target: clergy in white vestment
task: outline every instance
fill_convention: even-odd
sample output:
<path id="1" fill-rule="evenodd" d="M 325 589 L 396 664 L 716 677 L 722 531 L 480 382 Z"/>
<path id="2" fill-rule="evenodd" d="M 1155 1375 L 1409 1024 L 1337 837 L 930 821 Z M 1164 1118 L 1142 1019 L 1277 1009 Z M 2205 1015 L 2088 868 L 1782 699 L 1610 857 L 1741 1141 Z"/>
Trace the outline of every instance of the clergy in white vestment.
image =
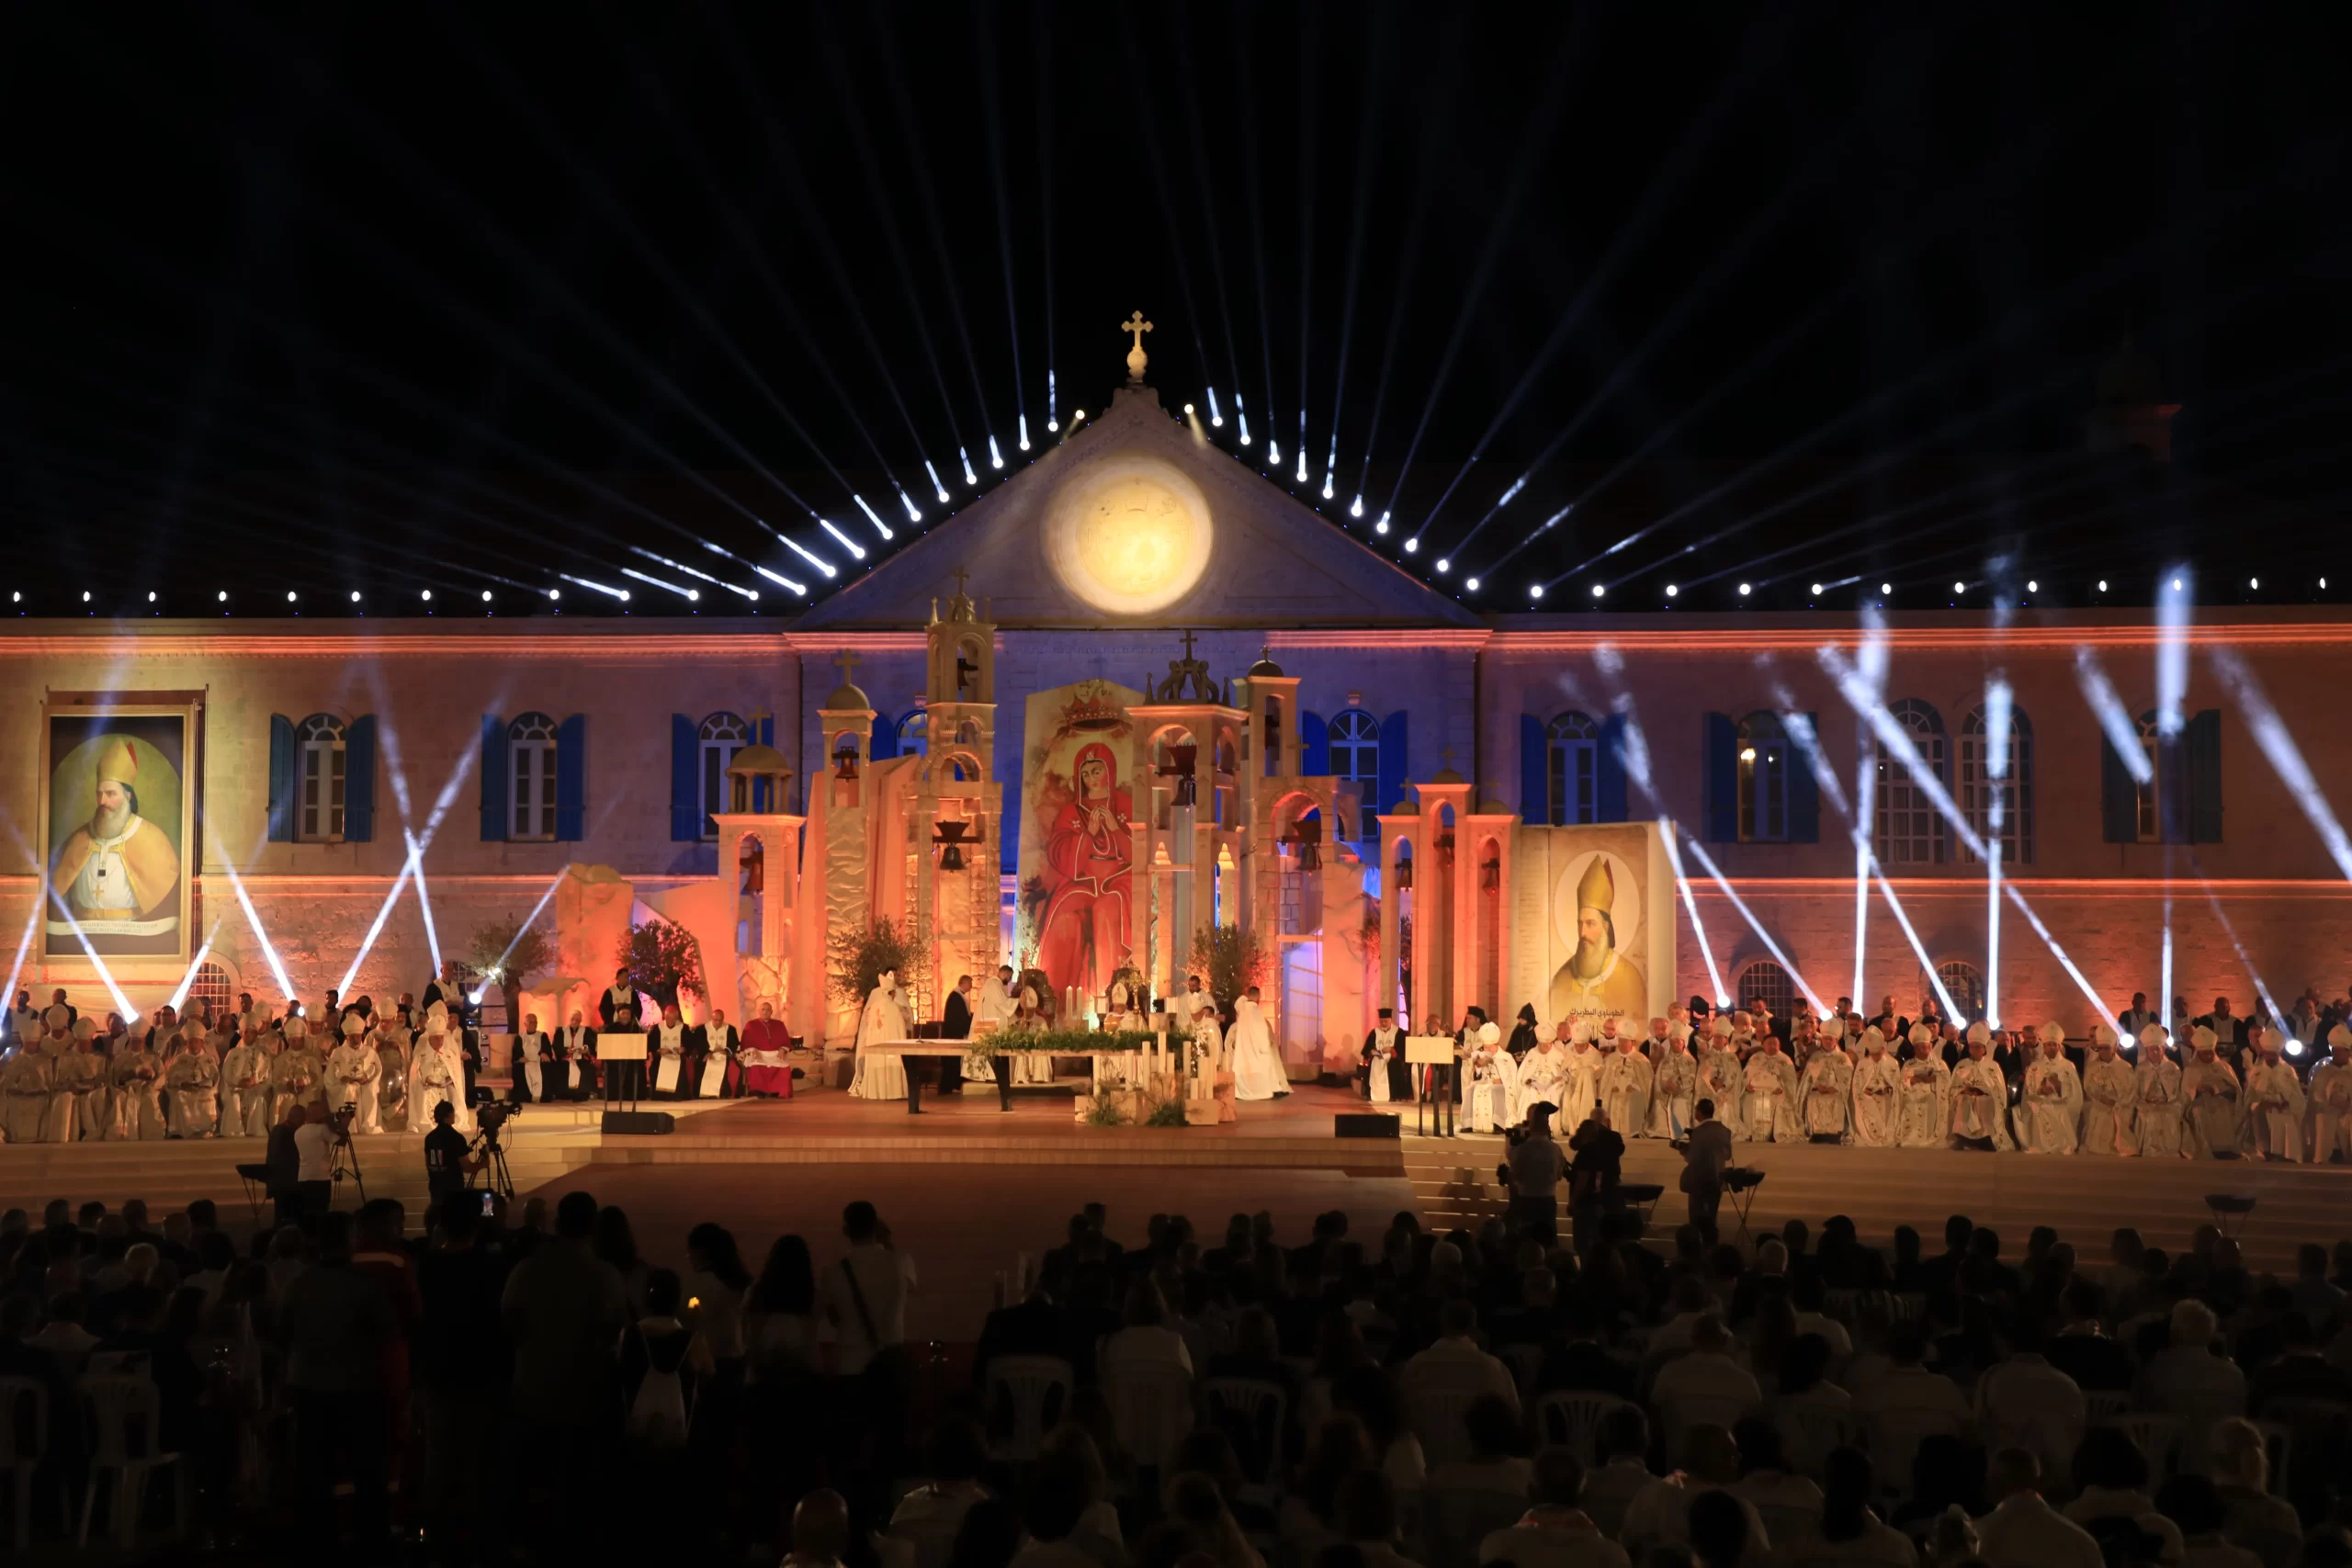
<path id="1" fill-rule="evenodd" d="M 1568 1043 L 1566 1082 L 1561 1092 L 1565 1097 L 1553 1101 L 1560 1107 L 1564 1124 L 1577 1126 L 1589 1115 L 1599 1096 L 1599 1080 L 1602 1056 L 1594 1044 L 1594 1027 L 1589 1019 L 1579 1018 L 1566 1025 Z"/>
<path id="2" fill-rule="evenodd" d="M 1500 1028 L 1491 1021 L 1480 1027 L 1475 1045 L 1464 1059 L 1464 1123 L 1469 1132 L 1497 1133 L 1510 1125 L 1510 1104 L 1518 1066 L 1504 1045 Z"/>
<path id="3" fill-rule="evenodd" d="M 2134 1131 L 2140 1156 L 2161 1159 L 2183 1157 L 2188 1155 L 2182 1068 L 2166 1053 L 2167 1034 L 2160 1024 L 2149 1023 L 2140 1031 L 2135 1076 Z"/>
<path id="4" fill-rule="evenodd" d="M 234 1137 L 266 1137 L 271 1099 L 269 1081 L 270 1058 L 257 1030 L 244 1035 L 225 1054 L 221 1066 L 221 1135 Z"/>
<path id="5" fill-rule="evenodd" d="M 1847 1141 L 1854 1078 L 1854 1064 L 1842 1048 L 1843 1019 L 1834 1016 L 1819 1026 L 1814 1036 L 1814 1050 L 1804 1065 L 1800 1081 L 1801 1113 L 1806 1141 L 1818 1144 L 1838 1144 Z"/>
<path id="6" fill-rule="evenodd" d="M 462 1080 L 453 1076 L 447 1058 L 430 1043 L 430 1036 L 419 1036 L 415 1042 L 409 1070 L 405 1100 L 409 1130 L 434 1128 L 436 1107 L 445 1102 L 455 1103 L 460 1097 L 457 1086 Z"/>
<path id="7" fill-rule="evenodd" d="M 1548 1103 L 1565 1109 L 1570 1076 L 1569 1048 L 1566 1040 L 1557 1035 L 1531 1051 L 1521 1064 L 1511 1102 L 1511 1120 L 1514 1124 L 1523 1121 L 1530 1107 L 1538 1103 Z"/>
<path id="8" fill-rule="evenodd" d="M 865 999 L 855 1041 L 857 1053 L 849 1093 L 854 1097 L 873 1100 L 904 1099 L 907 1089 L 904 1057 L 893 1055 L 869 1055 L 865 1048 L 872 1043 L 907 1040 L 912 1033 L 895 970 L 885 970 Z"/>
<path id="9" fill-rule="evenodd" d="M 130 1035 L 109 1061 L 109 1076 L 116 1109 L 112 1131 L 130 1141 L 161 1141 L 169 1135 L 160 1093 L 163 1065 L 159 1057 Z"/>
<path id="10" fill-rule="evenodd" d="M 2018 1145 L 2029 1152 L 2040 1154 L 2073 1154 L 2078 1146 L 2084 1103 L 2083 1089 L 2074 1064 L 2064 1056 L 2064 1028 L 2052 1021 L 2040 1027 L 2038 1050 L 2024 1064 L 2019 1101 L 2015 1109 L 2014 1122 Z"/>
<path id="11" fill-rule="evenodd" d="M 2280 1032 L 2256 1021 L 2248 1028 L 2249 1049 L 2244 1071 L 2245 1109 L 2254 1152 L 2266 1159 L 2299 1163 L 2303 1156 L 2304 1088 L 2293 1066 L 2283 1059 Z"/>
<path id="12" fill-rule="evenodd" d="M 1395 1024 L 1394 1009 L 1381 1008 L 1375 1028 L 1368 1033 L 1360 1053 L 1363 1090 L 1366 1100 L 1378 1104 L 1410 1099 L 1409 1081 L 1403 1071 L 1402 1057 L 1405 1038 Z M 1507 1100 L 1504 1118 L 1507 1122 L 1511 1119 Z"/>
<path id="13" fill-rule="evenodd" d="M 1260 998 L 1260 988 L 1252 985 L 1236 1004 L 1234 1023 L 1227 1043 L 1235 1076 L 1236 1099 L 1241 1100 L 1263 1100 L 1284 1097 L 1289 1093 L 1288 1077 L 1281 1056 L 1273 1044 Z"/>
<path id="14" fill-rule="evenodd" d="M 691 1099 L 691 1085 L 687 1079 L 687 1049 L 689 1031 L 678 1004 L 673 1001 L 663 1009 L 660 1019 L 647 1035 L 649 1090 L 654 1100 Z M 905 1038 L 904 1031 L 892 1038 Z"/>
<path id="15" fill-rule="evenodd" d="M 208 1028 L 192 1020 L 183 1025 L 169 1060 L 165 1063 L 163 1080 L 169 1096 L 166 1122 L 169 1136 L 184 1140 L 213 1136 L 218 1122 L 219 1060 L 212 1049 Z"/>
<path id="16" fill-rule="evenodd" d="M 1966 1036 L 1968 1055 L 1952 1070 L 1951 1083 L 1951 1124 L 1950 1131 L 1953 1147 L 2009 1151 L 2014 1145 L 2009 1124 L 2007 1080 L 1998 1064 L 1990 1057 L 1990 1030 L 1981 1020 L 1970 1025 Z"/>
<path id="17" fill-rule="evenodd" d="M 2306 1147 L 2312 1163 L 2352 1162 L 2352 1028 L 2339 1022 L 2327 1032 L 2330 1058 L 2318 1066 L 2310 1079 L 2307 1098 L 2309 1121 Z"/>
<path id="18" fill-rule="evenodd" d="M 2078 1148 L 2083 1154 L 2129 1156 L 2137 1153 L 2134 1110 L 2136 1096 L 2134 1067 L 2120 1055 L 2116 1032 L 2103 1021 L 2094 1023 L 2089 1055 L 2081 1073 L 2084 1104 Z"/>
<path id="19" fill-rule="evenodd" d="M 334 1107 L 348 1103 L 355 1107 L 355 1116 L 350 1130 L 355 1133 L 375 1133 L 381 1130 L 378 1087 L 382 1074 L 382 1063 L 373 1044 L 368 1040 L 366 1021 L 355 1011 L 344 1015 L 341 1043 L 330 1053 L 325 1066 Z"/>
<path id="20" fill-rule="evenodd" d="M 2218 1056 L 2219 1037 L 2210 1026 L 2199 1025 L 2191 1032 L 2192 1056 L 2182 1067 L 2181 1084 L 2189 1148 L 2195 1157 L 2212 1157 L 2242 1152 L 2245 1134 L 2243 1087 L 2234 1069 Z"/>
<path id="21" fill-rule="evenodd" d="M 1612 1128 L 1623 1128 L 1625 1136 L 1636 1135 L 1647 1123 L 1655 1074 L 1649 1059 L 1641 1053 L 1639 1041 L 1629 1033 L 1617 1037 L 1617 1050 L 1601 1060 L 1599 1077 L 1599 1096 Z"/>
<path id="22" fill-rule="evenodd" d="M 1709 1019 L 1696 1053 L 1699 1098 L 1713 1101 L 1716 1121 L 1723 1124 L 1736 1141 L 1747 1138 L 1745 1107 L 1746 1087 L 1745 1066 L 1734 1047 L 1734 1026 L 1728 1018 L 1719 1013 Z"/>
<path id="23" fill-rule="evenodd" d="M 983 978 L 977 986 L 973 1005 L 975 1035 L 982 1034 L 1010 1026 L 1017 1006 L 1012 991 L 1013 971 L 1010 965 L 1000 965 L 994 976 Z"/>
<path id="24" fill-rule="evenodd" d="M 1691 1027 L 1685 1019 L 1653 1020 L 1652 1079 L 1649 1117 L 1645 1135 L 1680 1143 L 1695 1122 L 1697 1063 L 1687 1047 Z M 1662 1021 L 1666 1026 L 1662 1034 L 1656 1033 L 1656 1026 Z"/>
<path id="25" fill-rule="evenodd" d="M 526 1012 L 510 1054 L 510 1097 L 523 1103 L 542 1103 L 551 1098 L 557 1053 L 553 1040 L 539 1029 L 537 1015 Z"/>
<path id="26" fill-rule="evenodd" d="M 1868 1147 L 1892 1147 L 1899 1144 L 1903 1082 L 1902 1066 L 1890 1052 L 1884 1034 L 1874 1025 L 1864 1026 L 1860 1037 L 1860 1053 L 1852 1068 L 1850 1114 L 1853 1144 Z"/>
<path id="27" fill-rule="evenodd" d="M 475 1126 L 475 1118 L 465 1090 L 466 1080 L 461 1026 L 450 1018 L 447 1004 L 437 998 L 426 1008 L 424 1034 L 418 1045 L 418 1055 L 432 1055 L 439 1059 L 450 1085 L 445 1096 L 452 1105 L 455 1119 L 452 1123 L 453 1129 L 470 1137 Z M 421 1122 L 413 1107 L 410 1122 L 411 1129 L 433 1127 L 431 1110 L 427 1108 Z"/>
<path id="28" fill-rule="evenodd" d="M 96 1034 L 96 1023 L 86 1015 L 77 1018 L 65 1034 L 44 1043 L 42 1049 L 51 1056 L 51 1098 L 44 1122 L 43 1143 L 70 1143 L 77 1140 L 78 1112 L 74 1093 L 80 1072 L 74 1056 L 87 1051 Z M 154 1057 L 160 1066 L 160 1049 Z M 157 1041 L 159 1048 L 166 1042 Z"/>
<path id="29" fill-rule="evenodd" d="M 76 1021 L 73 1034 L 73 1048 L 56 1060 L 54 1083 L 58 1089 L 66 1091 L 71 1141 L 98 1141 L 106 1132 L 107 1078 L 106 1058 L 97 1052 L 94 1021 L 85 1017 Z M 190 1095 L 191 1109 L 198 1097 Z M 209 1124 L 195 1135 L 209 1131 Z"/>
<path id="30" fill-rule="evenodd" d="M 1800 1102 L 1800 1087 L 1793 1065 L 1781 1051 L 1777 1036 L 1757 1035 L 1757 1049 L 1745 1066 L 1745 1110 L 1749 1142 L 1801 1143 L 1806 1141 Z"/>
<path id="31" fill-rule="evenodd" d="M 40 1144 L 48 1123 L 51 1084 L 57 1058 L 27 1041 L 0 1067 L 0 1126 L 4 1126 L 7 1144 Z M 51 1010 L 62 1024 L 65 1010 L 59 1006 Z"/>

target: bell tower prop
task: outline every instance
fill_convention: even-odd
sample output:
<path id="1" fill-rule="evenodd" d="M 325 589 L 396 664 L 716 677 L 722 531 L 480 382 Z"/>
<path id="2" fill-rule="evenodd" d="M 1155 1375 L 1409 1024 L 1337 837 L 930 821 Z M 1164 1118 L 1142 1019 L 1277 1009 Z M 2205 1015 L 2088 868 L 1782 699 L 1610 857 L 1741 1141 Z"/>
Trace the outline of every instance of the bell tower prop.
<path id="1" fill-rule="evenodd" d="M 1001 960 L 1000 879 L 994 868 L 1001 852 L 1004 786 L 995 776 L 995 626 L 965 591 L 967 572 L 960 568 L 944 615 L 935 602 L 927 630 L 925 750 L 909 805 L 905 861 L 911 881 L 905 902 L 912 929 L 930 942 L 932 972 L 921 987 L 930 998 L 944 998 L 960 975 L 990 976 Z"/>

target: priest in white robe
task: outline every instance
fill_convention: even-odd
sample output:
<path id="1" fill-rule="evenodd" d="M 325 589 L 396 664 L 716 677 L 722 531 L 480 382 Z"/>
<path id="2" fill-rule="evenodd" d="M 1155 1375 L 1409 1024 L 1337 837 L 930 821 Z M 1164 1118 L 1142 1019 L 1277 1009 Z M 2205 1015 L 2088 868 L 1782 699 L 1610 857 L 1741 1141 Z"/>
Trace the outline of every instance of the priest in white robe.
<path id="1" fill-rule="evenodd" d="M 2310 1080 L 2307 1099 L 2309 1120 L 2307 1148 L 2312 1164 L 2352 1163 L 2352 1028 L 2339 1022 L 2332 1027 L 2326 1038 L 2331 1056 L 2315 1069 Z"/>
<path id="2" fill-rule="evenodd" d="M 1913 1148 L 1946 1148 L 1951 1136 L 1951 1071 L 1943 1059 L 1936 1031 L 1926 1023 L 1915 1023 L 1905 1036 L 1905 1054 L 1899 1065 L 1902 1084 L 1898 1112 L 1899 1144 Z"/>
<path id="3" fill-rule="evenodd" d="M 453 1074 L 447 1057 L 431 1044 L 429 1034 L 416 1039 L 409 1071 L 406 1098 L 409 1131 L 434 1128 L 436 1107 L 445 1102 L 454 1103 L 462 1097 L 458 1092 L 458 1078 Z"/>
<path id="4" fill-rule="evenodd" d="M 1816 1144 L 1842 1144 L 1848 1137 L 1855 1066 L 1842 1049 L 1843 1019 L 1833 1016 L 1815 1030 L 1812 1053 L 1804 1065 L 1799 1085 L 1805 1140 Z"/>
<path id="5" fill-rule="evenodd" d="M 1248 1101 L 1267 1100 L 1289 1095 L 1286 1069 L 1271 1038 L 1270 1030 L 1261 1008 L 1260 988 L 1252 985 L 1236 1003 L 1234 1023 L 1227 1043 L 1234 1066 L 1236 1099 Z"/>
<path id="6" fill-rule="evenodd" d="M 2248 1055 L 2244 1070 L 2245 1101 L 2253 1150 L 2257 1156 L 2269 1160 L 2300 1163 L 2303 1156 L 2303 1126 L 2306 1100 L 2304 1088 L 2293 1066 L 2283 1058 L 2280 1032 L 2256 1021 L 2248 1026 Z"/>
<path id="7" fill-rule="evenodd" d="M 2165 1052 L 2167 1036 L 2161 1025 L 2151 1023 L 2141 1029 L 2135 1070 L 2134 1129 L 2139 1154 L 2143 1157 L 2165 1159 L 2184 1157 L 2188 1155 L 2182 1069 Z"/>
<path id="8" fill-rule="evenodd" d="M 269 1084 L 270 1058 L 257 1029 L 243 1035 L 225 1055 L 221 1066 L 221 1134 L 235 1137 L 266 1137 L 268 1131 L 271 1096 Z"/>
<path id="9" fill-rule="evenodd" d="M 1629 1033 L 1617 1038 L 1617 1049 L 1601 1061 L 1599 1077 L 1600 1100 L 1612 1128 L 1623 1128 L 1627 1136 L 1637 1134 L 1647 1124 L 1655 1075 L 1650 1060 L 1641 1053 L 1640 1042 Z"/>
<path id="10" fill-rule="evenodd" d="M 1852 1067 L 1850 1113 L 1853 1143 L 1860 1147 L 1895 1147 L 1900 1138 L 1900 1108 L 1903 1086 L 1901 1065 L 1890 1052 L 1883 1033 L 1874 1025 L 1865 1026 L 1860 1035 L 1860 1054 Z"/>
<path id="11" fill-rule="evenodd" d="M 1713 1100 L 1717 1119 L 1737 1142 L 1747 1138 L 1745 1066 L 1734 1046 L 1733 1026 L 1729 1019 L 1719 1013 L 1710 1019 L 1697 1055 L 1698 1098 Z"/>
<path id="12" fill-rule="evenodd" d="M 1464 1061 L 1464 1122 L 1468 1132 L 1497 1133 L 1511 1124 L 1510 1108 L 1518 1066 L 1503 1045 L 1500 1028 L 1490 1021 L 1480 1029 L 1476 1043 Z"/>
<path id="13" fill-rule="evenodd" d="M 1654 1020 L 1652 1023 L 1666 1022 L 1666 1030 L 1652 1047 L 1652 1083 L 1649 1117 L 1645 1135 L 1678 1143 L 1684 1141 L 1695 1121 L 1695 1103 L 1698 1079 L 1697 1062 L 1687 1048 L 1691 1028 L 1686 1021 Z"/>
<path id="14" fill-rule="evenodd" d="M 115 1123 L 125 1139 L 135 1141 L 160 1141 L 170 1135 L 161 1099 L 162 1061 L 133 1036 L 125 1038 L 124 1046 L 110 1061 L 109 1076 L 117 1108 Z"/>
<path id="15" fill-rule="evenodd" d="M 2192 1156 L 2208 1158 L 2242 1153 L 2245 1135 L 2243 1089 L 2236 1071 L 2218 1055 L 2219 1037 L 2211 1027 L 2199 1024 L 2191 1032 L 2192 1057 L 2182 1068 L 2181 1083 L 2188 1143 Z"/>
<path id="16" fill-rule="evenodd" d="M 57 1057 L 38 1048 L 35 1043 L 26 1042 L 0 1067 L 0 1124 L 4 1124 L 7 1144 L 28 1145 L 44 1142 Z M 49 1010 L 62 1023 L 65 1010 L 57 1006 Z"/>
<path id="17" fill-rule="evenodd" d="M 1998 1064 L 1990 1057 L 1990 1030 L 1981 1020 L 1970 1025 L 1966 1035 L 1967 1055 L 1952 1071 L 1951 1084 L 1951 1126 L 1952 1147 L 2006 1151 L 2012 1149 L 2007 1080 Z"/>
<path id="18" fill-rule="evenodd" d="M 212 1049 L 208 1028 L 192 1019 L 184 1024 L 164 1069 L 164 1083 L 168 1098 L 166 1122 L 168 1136 L 183 1140 L 213 1137 L 219 1118 L 219 1060 Z"/>
<path id="19" fill-rule="evenodd" d="M 1565 1039 L 1556 1035 L 1529 1053 L 1521 1064 L 1513 1096 L 1511 1122 L 1515 1124 L 1524 1120 L 1530 1107 L 1538 1103 L 1550 1103 L 1566 1111 L 1570 1077 L 1569 1048 Z"/>
<path id="20" fill-rule="evenodd" d="M 870 1100 L 904 1100 L 907 1090 L 904 1057 L 893 1055 L 870 1055 L 865 1048 L 872 1043 L 907 1040 L 913 1034 L 895 970 L 884 971 L 865 1001 L 855 1041 L 856 1056 L 849 1092 L 853 1097 Z"/>
<path id="21" fill-rule="evenodd" d="M 1579 1018 L 1566 1025 L 1568 1043 L 1566 1081 L 1562 1091 L 1566 1098 L 1555 1101 L 1561 1107 L 1563 1123 L 1570 1126 L 1580 1125 L 1598 1100 L 1601 1055 L 1594 1044 L 1594 1027 L 1589 1019 Z"/>
<path id="22" fill-rule="evenodd" d="M 2052 1021 L 2040 1027 L 2037 1052 L 2026 1061 L 2014 1121 L 2018 1144 L 2028 1152 L 2039 1154 L 2074 1154 L 2078 1146 L 2085 1099 L 2076 1068 L 2064 1055 L 2064 1030 L 2063 1024 Z"/>
<path id="23" fill-rule="evenodd" d="M 351 1130 L 355 1133 L 375 1133 L 381 1130 L 378 1087 L 382 1074 L 382 1063 L 368 1036 L 366 1021 L 355 1011 L 344 1014 L 341 1042 L 329 1054 L 325 1066 L 332 1106 L 337 1108 L 346 1103 L 356 1107 Z"/>
<path id="24" fill-rule="evenodd" d="M 463 1040 L 459 1026 L 453 1021 L 445 1003 L 436 999 L 426 1008 L 424 1033 L 418 1045 L 418 1055 L 436 1055 L 447 1074 L 450 1087 L 446 1096 L 453 1106 L 453 1129 L 470 1137 L 475 1129 L 475 1116 L 468 1100 Z M 433 1126 L 429 1109 L 421 1122 L 412 1111 L 411 1129 Z"/>
<path id="25" fill-rule="evenodd" d="M 1777 1036 L 1758 1036 L 1758 1050 L 1748 1060 L 1744 1076 L 1747 1136 L 1750 1142 L 1805 1142 L 1797 1076 L 1792 1061 L 1781 1052 Z"/>
<path id="26" fill-rule="evenodd" d="M 2127 1156 L 2137 1154 L 2135 1118 L 2136 1084 L 2133 1066 L 2120 1055 L 2116 1032 L 2103 1021 L 2094 1024 L 2089 1055 L 2081 1073 L 2085 1105 L 2078 1149 L 2086 1154 Z"/>

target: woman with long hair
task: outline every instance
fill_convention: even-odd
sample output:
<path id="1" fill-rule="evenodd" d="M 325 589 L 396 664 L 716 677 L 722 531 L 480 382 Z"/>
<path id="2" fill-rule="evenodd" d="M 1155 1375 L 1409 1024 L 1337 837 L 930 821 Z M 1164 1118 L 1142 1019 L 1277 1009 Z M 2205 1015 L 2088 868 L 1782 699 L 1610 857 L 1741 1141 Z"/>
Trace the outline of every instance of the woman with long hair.
<path id="1" fill-rule="evenodd" d="M 631 1225 L 624 1210 L 616 1205 L 607 1205 L 598 1211 L 591 1247 L 595 1257 L 621 1274 L 632 1315 L 642 1315 L 647 1310 L 647 1283 L 650 1272 L 639 1256 Z"/>

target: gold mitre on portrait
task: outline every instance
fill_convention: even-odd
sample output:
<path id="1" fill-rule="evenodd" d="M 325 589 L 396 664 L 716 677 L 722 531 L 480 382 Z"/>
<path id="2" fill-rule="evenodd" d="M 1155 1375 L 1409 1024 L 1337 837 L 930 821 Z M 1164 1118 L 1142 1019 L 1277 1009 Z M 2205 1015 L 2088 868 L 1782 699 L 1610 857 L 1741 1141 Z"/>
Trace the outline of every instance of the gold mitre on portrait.
<path id="1" fill-rule="evenodd" d="M 1607 858 L 1596 853 L 1577 884 L 1576 897 L 1578 908 L 1590 908 L 1608 915 L 1612 910 L 1615 892 L 1613 879 Z"/>
<path id="2" fill-rule="evenodd" d="M 1065 711 L 1064 724 L 1070 730 L 1095 731 L 1117 728 L 1127 721 L 1125 708 L 1099 687 L 1080 693 Z"/>
<path id="3" fill-rule="evenodd" d="M 139 771 L 139 758 L 134 743 L 123 736 L 109 736 L 101 744 L 96 762 L 96 779 L 99 783 L 134 784 Z"/>

